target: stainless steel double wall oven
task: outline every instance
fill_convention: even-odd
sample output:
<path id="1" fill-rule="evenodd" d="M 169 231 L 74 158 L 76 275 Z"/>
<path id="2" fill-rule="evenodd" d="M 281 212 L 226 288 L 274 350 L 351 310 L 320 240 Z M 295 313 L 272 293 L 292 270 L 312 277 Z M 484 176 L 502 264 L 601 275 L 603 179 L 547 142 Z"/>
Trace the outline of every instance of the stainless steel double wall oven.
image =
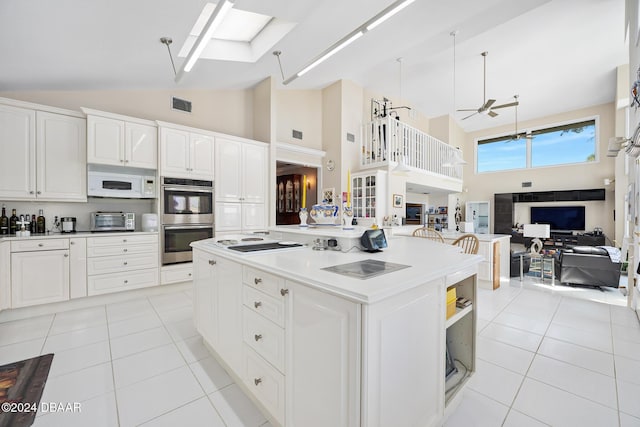
<path id="1" fill-rule="evenodd" d="M 179 178 L 161 177 L 161 222 L 162 264 L 165 265 L 192 261 L 192 250 L 189 244 L 194 241 L 210 238 L 214 236 L 214 190 L 213 181 Z"/>

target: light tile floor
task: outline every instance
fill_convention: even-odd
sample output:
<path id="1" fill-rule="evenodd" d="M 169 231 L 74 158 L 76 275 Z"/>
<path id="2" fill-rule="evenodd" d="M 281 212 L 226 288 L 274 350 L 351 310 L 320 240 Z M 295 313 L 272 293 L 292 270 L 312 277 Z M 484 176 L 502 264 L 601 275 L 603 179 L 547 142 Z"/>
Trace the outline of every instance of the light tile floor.
<path id="1" fill-rule="evenodd" d="M 190 291 L 177 292 L 0 324 L 0 365 L 54 351 L 55 355 L 42 402 L 82 402 L 82 413 L 38 413 L 35 426 L 209 426 L 269 426 L 268 422 L 208 352 L 192 324 L 192 304 Z M 524 283 L 514 280 L 495 291 L 479 290 L 478 305 L 477 371 L 465 391 L 460 404 L 445 423 L 446 427 L 471 426 L 640 426 L 640 324 L 634 313 L 625 307 L 626 299 L 618 290 L 608 289 L 604 292 L 582 288 L 542 285 L 527 277 Z"/>

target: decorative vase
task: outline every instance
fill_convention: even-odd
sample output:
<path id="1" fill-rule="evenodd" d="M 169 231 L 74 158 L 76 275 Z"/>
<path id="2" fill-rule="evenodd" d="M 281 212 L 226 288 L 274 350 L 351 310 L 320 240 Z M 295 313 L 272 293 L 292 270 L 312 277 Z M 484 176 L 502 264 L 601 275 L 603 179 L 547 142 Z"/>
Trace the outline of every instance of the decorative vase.
<path id="1" fill-rule="evenodd" d="M 310 216 L 317 224 L 322 225 L 336 225 L 335 222 L 337 218 L 339 209 L 338 205 L 328 204 L 321 204 L 317 205 L 313 205 L 310 212 Z"/>
<path id="2" fill-rule="evenodd" d="M 300 222 L 299 227 L 308 227 L 307 221 L 308 217 L 308 213 L 306 208 L 301 208 L 299 212 L 299 214 Z"/>
<path id="3" fill-rule="evenodd" d="M 353 209 L 352 207 L 345 204 L 343 208 L 343 230 L 352 230 L 354 229 L 353 222 Z"/>

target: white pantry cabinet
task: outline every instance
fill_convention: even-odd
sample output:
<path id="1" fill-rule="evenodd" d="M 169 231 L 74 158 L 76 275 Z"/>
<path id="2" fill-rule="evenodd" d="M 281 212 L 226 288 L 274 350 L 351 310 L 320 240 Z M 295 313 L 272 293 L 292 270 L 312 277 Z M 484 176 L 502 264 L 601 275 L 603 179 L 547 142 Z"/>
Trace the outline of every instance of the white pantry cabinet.
<path id="1" fill-rule="evenodd" d="M 158 131 L 154 122 L 88 109 L 82 109 L 87 115 L 88 136 L 87 141 L 87 162 L 91 164 L 98 164 L 133 167 L 149 169 L 156 169 L 158 150 L 157 137 Z"/>
<path id="2" fill-rule="evenodd" d="M 12 308 L 17 308 L 40 304 L 64 301 L 68 300 L 70 296 L 69 289 L 69 239 L 52 239 L 48 240 L 12 241 L 11 250 L 11 280 Z"/>
<path id="3" fill-rule="evenodd" d="M 264 143 L 235 140 L 227 138 L 217 137 L 216 142 L 215 192 L 216 196 L 216 231 L 253 231 L 266 229 L 267 213 L 266 209 L 268 174 L 268 152 L 267 147 Z"/>
<path id="4" fill-rule="evenodd" d="M 69 111 L 69 115 L 37 110 L 38 105 L 21 103 L 34 108 L 26 108 L 9 105 L 0 105 L 0 141 L 10 147 L 0 158 L 0 199 L 11 200 L 39 199 L 45 201 L 75 201 L 86 202 L 86 121 Z"/>
<path id="5" fill-rule="evenodd" d="M 214 176 L 214 136 L 206 131 L 182 127 L 174 128 L 160 122 L 160 176 L 212 180 Z"/>

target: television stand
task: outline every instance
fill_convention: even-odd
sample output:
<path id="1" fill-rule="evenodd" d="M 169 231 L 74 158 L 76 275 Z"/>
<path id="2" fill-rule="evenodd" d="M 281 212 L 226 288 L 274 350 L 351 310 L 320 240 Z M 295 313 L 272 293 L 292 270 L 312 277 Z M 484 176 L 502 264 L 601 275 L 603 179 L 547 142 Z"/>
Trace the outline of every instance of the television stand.
<path id="1" fill-rule="evenodd" d="M 552 232 L 550 238 L 546 239 L 542 239 L 544 247 L 544 249 L 562 249 L 567 247 L 580 246 L 604 246 L 606 240 L 604 234 L 597 236 L 592 235 L 591 233 L 577 234 L 574 235 L 573 232 L 568 232 L 563 231 L 559 232 Z"/>

